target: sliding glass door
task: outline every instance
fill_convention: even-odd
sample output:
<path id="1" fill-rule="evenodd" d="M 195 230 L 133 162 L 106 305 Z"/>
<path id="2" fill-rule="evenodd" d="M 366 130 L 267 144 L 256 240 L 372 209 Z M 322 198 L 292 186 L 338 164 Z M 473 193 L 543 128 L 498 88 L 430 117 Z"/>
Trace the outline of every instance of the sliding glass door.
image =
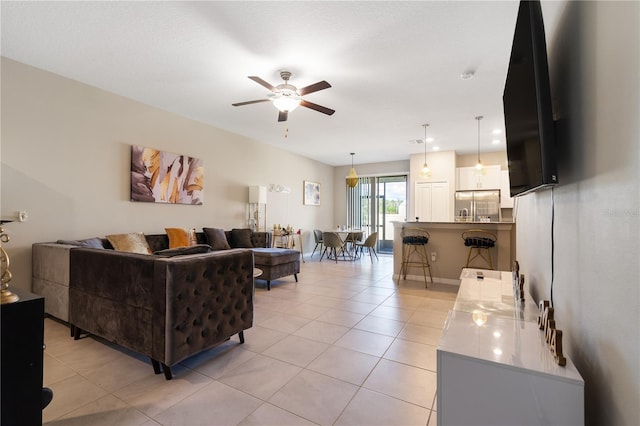
<path id="1" fill-rule="evenodd" d="M 348 215 L 347 222 L 348 226 L 357 229 L 362 229 L 367 236 L 374 232 L 378 231 L 378 240 L 376 250 L 381 253 L 393 253 L 393 221 L 405 221 L 406 215 L 407 175 L 395 175 L 393 176 L 363 177 L 358 179 L 358 184 L 353 188 L 347 188 L 347 211 Z"/>

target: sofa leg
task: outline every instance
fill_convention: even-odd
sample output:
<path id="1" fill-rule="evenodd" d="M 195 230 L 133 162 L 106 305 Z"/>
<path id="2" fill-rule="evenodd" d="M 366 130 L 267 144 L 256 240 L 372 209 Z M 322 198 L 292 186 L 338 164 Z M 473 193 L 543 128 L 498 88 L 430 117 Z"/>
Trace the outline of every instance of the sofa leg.
<path id="1" fill-rule="evenodd" d="M 166 380 L 170 380 L 172 379 L 172 375 L 171 368 L 165 364 L 163 362 L 162 366 Z"/>
<path id="2" fill-rule="evenodd" d="M 75 335 L 75 326 L 71 324 L 70 325 L 70 337 L 72 337 L 72 339 Z"/>
<path id="3" fill-rule="evenodd" d="M 74 340 L 79 340 L 82 330 L 78 327 L 74 325 L 72 325 L 72 331 Z"/>
<path id="4" fill-rule="evenodd" d="M 270 291 L 271 287 L 270 280 L 267 280 L 267 290 Z"/>
<path id="5" fill-rule="evenodd" d="M 294 274 L 295 281 L 297 284 L 298 280 L 297 274 Z"/>
<path id="6" fill-rule="evenodd" d="M 161 372 L 160 364 L 157 360 L 151 359 L 153 369 L 155 374 L 160 374 Z"/>
<path id="7" fill-rule="evenodd" d="M 240 331 L 238 334 L 240 342 L 240 344 L 243 344 L 245 340 L 244 341 L 244 336 L 243 331 Z"/>

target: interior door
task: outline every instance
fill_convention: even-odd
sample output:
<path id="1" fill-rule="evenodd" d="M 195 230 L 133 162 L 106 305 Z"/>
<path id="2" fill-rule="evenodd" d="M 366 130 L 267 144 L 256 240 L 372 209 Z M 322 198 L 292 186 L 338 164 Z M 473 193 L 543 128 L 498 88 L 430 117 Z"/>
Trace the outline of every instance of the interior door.
<path id="1" fill-rule="evenodd" d="M 451 220 L 450 215 L 450 195 L 448 182 L 432 182 L 432 197 L 431 201 L 432 213 L 432 222 L 447 222 Z"/>
<path id="2" fill-rule="evenodd" d="M 445 222 L 450 221 L 449 184 L 445 181 L 440 182 L 420 182 L 416 183 L 415 196 L 415 216 L 419 218 L 419 221 L 426 222 Z"/>

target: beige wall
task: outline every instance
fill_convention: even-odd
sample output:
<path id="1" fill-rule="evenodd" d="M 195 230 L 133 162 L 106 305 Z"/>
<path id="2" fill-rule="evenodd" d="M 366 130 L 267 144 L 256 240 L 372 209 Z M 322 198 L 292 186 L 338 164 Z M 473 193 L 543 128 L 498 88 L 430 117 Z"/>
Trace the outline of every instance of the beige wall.
<path id="1" fill-rule="evenodd" d="M 640 253 L 639 248 L 640 140 L 639 121 L 640 65 L 640 2 L 570 2 L 558 26 L 559 32 L 555 40 L 548 40 L 550 69 L 555 113 L 557 117 L 558 172 L 560 184 L 554 189 L 519 197 L 514 212 L 518 229 L 517 256 L 535 299 L 549 298 L 551 294 L 552 217 L 555 212 L 555 235 L 553 290 L 556 324 L 563 332 L 564 348 L 586 381 L 586 421 L 588 425 L 640 425 Z"/>
<path id="2" fill-rule="evenodd" d="M 248 192 L 248 185 L 282 184 L 292 188 L 286 201 L 291 224 L 306 231 L 305 246 L 313 248 L 313 237 L 307 232 L 316 227 L 333 226 L 333 167 L 191 120 L 49 73 L 2 58 L 1 199 L 2 217 L 15 216 L 18 211 L 28 211 L 28 222 L 5 224 L 12 240 L 5 246 L 11 257 L 12 286 L 30 289 L 31 263 L 31 244 L 35 242 L 85 238 L 113 233 L 137 231 L 161 233 L 165 227 L 246 227 Z M 201 158 L 205 166 L 204 202 L 202 206 L 137 203 L 129 201 L 130 146 L 137 144 Z M 320 207 L 302 205 L 302 182 L 305 178 L 323 184 L 323 199 Z"/>

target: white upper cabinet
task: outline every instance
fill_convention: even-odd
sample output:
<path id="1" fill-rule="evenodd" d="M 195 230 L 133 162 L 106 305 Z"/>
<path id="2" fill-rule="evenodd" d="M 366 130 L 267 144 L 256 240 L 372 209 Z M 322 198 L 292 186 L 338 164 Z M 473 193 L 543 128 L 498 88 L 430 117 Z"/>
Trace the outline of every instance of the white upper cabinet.
<path id="1" fill-rule="evenodd" d="M 456 169 L 457 173 L 456 190 L 500 189 L 501 189 L 501 167 L 498 165 L 493 165 L 491 166 L 485 166 L 482 174 L 478 174 L 475 167 L 461 167 Z"/>

